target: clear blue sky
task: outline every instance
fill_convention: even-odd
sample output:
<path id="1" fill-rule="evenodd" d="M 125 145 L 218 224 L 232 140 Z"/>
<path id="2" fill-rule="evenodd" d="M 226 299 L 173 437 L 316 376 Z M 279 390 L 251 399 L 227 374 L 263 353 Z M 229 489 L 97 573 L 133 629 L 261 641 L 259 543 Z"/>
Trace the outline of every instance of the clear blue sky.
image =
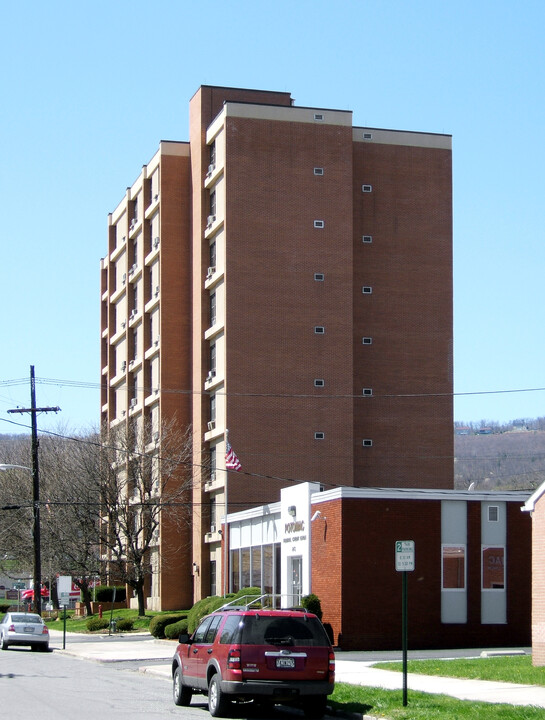
<path id="1" fill-rule="evenodd" d="M 61 406 L 62 415 L 39 418 L 40 428 L 82 428 L 97 423 L 99 403 L 99 261 L 106 251 L 107 218 L 162 140 L 188 140 L 188 100 L 202 83 L 290 91 L 298 105 L 352 110 L 355 125 L 453 134 L 455 339 L 455 420 L 473 421 L 545 416 L 545 390 L 496 393 L 545 387 L 543 271 L 545 267 L 544 178 L 544 2 L 401 0 L 313 0 L 173 2 L 141 0 L 88 3 L 32 0 L 25 3 L 2 4 L 0 151 L 0 187 L 4 216 L 0 234 L 2 250 L 2 351 L 0 363 L 0 432 L 17 431 L 6 420 L 26 421 L 6 414 L 7 408 L 29 405 L 28 366 L 35 365 L 37 378 L 59 381 L 37 383 L 38 406 Z"/>

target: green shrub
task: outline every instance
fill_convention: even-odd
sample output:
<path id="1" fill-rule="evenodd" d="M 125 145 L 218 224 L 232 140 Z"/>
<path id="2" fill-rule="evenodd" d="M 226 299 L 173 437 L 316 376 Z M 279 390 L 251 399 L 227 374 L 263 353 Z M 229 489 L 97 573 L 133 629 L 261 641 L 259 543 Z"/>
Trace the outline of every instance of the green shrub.
<path id="1" fill-rule="evenodd" d="M 202 618 L 219 608 L 235 596 L 230 595 L 226 598 L 215 596 L 204 598 L 197 602 L 190 610 L 187 617 L 188 621 L 188 631 L 191 635 L 199 624 Z"/>
<path id="2" fill-rule="evenodd" d="M 188 629 L 188 618 L 184 618 L 176 622 L 168 625 L 164 628 L 164 634 L 166 639 L 177 639 L 181 633 L 187 633 Z"/>
<path id="3" fill-rule="evenodd" d="M 96 602 L 113 602 L 113 598 L 114 586 L 109 586 L 101 585 L 96 587 Z M 126 599 L 126 590 L 125 586 L 116 586 L 115 602 L 124 602 Z"/>
<path id="4" fill-rule="evenodd" d="M 134 620 L 130 618 L 118 618 L 116 621 L 116 631 L 120 632 L 126 631 L 124 632 L 132 631 L 134 626 Z"/>
<path id="5" fill-rule="evenodd" d="M 203 618 L 226 604 L 241 597 L 251 595 L 261 595 L 261 589 L 257 587 L 247 587 L 240 590 L 235 594 L 231 593 L 225 597 L 213 596 L 201 599 L 191 609 L 188 614 L 188 633 L 193 633 Z M 236 602 L 232 604 L 236 605 Z"/>
<path id="6" fill-rule="evenodd" d="M 8 612 L 9 608 L 11 607 L 11 603 L 0 603 L 0 613 L 4 613 Z"/>
<path id="7" fill-rule="evenodd" d="M 86 622 L 86 626 L 89 631 L 92 632 L 108 628 L 109 624 L 108 619 L 95 616 L 91 616 Z"/>
<path id="8" fill-rule="evenodd" d="M 320 600 L 316 595 L 312 593 L 308 595 L 301 598 L 301 605 L 309 612 L 315 614 L 321 621 L 322 617 L 321 603 Z"/>
<path id="9" fill-rule="evenodd" d="M 170 614 L 156 615 L 150 620 L 149 629 L 150 634 L 155 637 L 161 639 L 165 639 L 165 628 L 170 625 L 188 617 L 188 613 L 174 613 Z"/>

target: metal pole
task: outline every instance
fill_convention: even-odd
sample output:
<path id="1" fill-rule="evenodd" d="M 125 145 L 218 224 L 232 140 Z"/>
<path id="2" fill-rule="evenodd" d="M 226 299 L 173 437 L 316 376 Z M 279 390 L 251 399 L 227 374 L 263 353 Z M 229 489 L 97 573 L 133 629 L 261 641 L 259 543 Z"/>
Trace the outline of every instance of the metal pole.
<path id="1" fill-rule="evenodd" d="M 40 520 L 40 509 L 39 505 L 40 499 L 39 473 L 38 456 L 38 446 L 36 410 L 35 376 L 34 371 L 34 366 L 30 366 L 30 373 L 31 397 L 31 419 L 32 441 L 32 469 L 33 491 L 33 540 L 34 562 L 34 576 L 33 580 L 34 590 L 34 608 L 36 613 L 41 615 L 41 543 Z"/>
<path id="2" fill-rule="evenodd" d="M 224 490 L 224 499 L 225 503 L 224 508 L 225 518 L 223 530 L 224 555 L 223 562 L 223 595 L 225 598 L 229 590 L 228 573 L 228 545 L 229 537 L 227 517 L 228 513 L 228 472 L 226 467 Z M 225 432 L 225 450 L 227 449 L 228 443 L 228 429 Z M 224 451 L 224 456 L 227 454 Z"/>
<path id="3" fill-rule="evenodd" d="M 402 573 L 402 646 L 403 682 L 403 706 L 407 706 L 407 660 L 408 638 L 408 614 L 407 591 L 407 571 L 403 571 Z"/>

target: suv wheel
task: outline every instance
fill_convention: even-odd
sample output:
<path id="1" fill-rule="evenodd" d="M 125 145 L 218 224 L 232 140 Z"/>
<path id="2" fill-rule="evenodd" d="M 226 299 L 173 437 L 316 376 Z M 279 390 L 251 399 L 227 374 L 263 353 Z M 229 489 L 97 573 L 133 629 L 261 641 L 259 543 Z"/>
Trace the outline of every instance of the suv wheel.
<path id="1" fill-rule="evenodd" d="M 177 667 L 173 677 L 173 695 L 174 703 L 179 706 L 189 706 L 192 698 L 192 689 L 183 685 L 181 668 Z"/>
<path id="2" fill-rule="evenodd" d="M 208 689 L 208 701 L 209 713 L 214 717 L 222 717 L 226 712 L 228 703 L 221 689 L 220 683 L 220 679 L 217 673 L 211 677 Z"/>
<path id="3" fill-rule="evenodd" d="M 327 696 L 312 696 L 305 699 L 303 703 L 304 716 L 309 720 L 318 720 L 323 717 L 326 711 L 327 701 Z"/>

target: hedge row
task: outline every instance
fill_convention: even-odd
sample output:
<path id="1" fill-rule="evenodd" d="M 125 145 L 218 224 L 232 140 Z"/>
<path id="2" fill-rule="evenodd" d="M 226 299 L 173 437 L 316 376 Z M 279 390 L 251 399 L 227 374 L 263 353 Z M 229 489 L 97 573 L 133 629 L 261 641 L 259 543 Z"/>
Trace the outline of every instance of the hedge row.
<path id="1" fill-rule="evenodd" d="M 166 615 L 156 615 L 150 620 L 149 629 L 150 634 L 157 638 L 161 639 L 165 639 L 165 629 L 170 625 L 186 619 L 188 615 L 187 611 L 179 613 L 174 613 Z"/>
<path id="2" fill-rule="evenodd" d="M 114 590 L 114 586 L 109 586 L 101 585 L 96 587 L 96 602 L 113 602 L 114 598 L 113 596 Z M 115 602 L 124 602 L 126 599 L 126 586 L 115 586 L 116 593 L 115 594 Z"/>
<path id="3" fill-rule="evenodd" d="M 188 622 L 187 618 L 183 618 L 177 622 L 172 623 L 168 625 L 164 628 L 164 635 L 166 639 L 177 639 L 180 634 L 188 632 Z"/>

